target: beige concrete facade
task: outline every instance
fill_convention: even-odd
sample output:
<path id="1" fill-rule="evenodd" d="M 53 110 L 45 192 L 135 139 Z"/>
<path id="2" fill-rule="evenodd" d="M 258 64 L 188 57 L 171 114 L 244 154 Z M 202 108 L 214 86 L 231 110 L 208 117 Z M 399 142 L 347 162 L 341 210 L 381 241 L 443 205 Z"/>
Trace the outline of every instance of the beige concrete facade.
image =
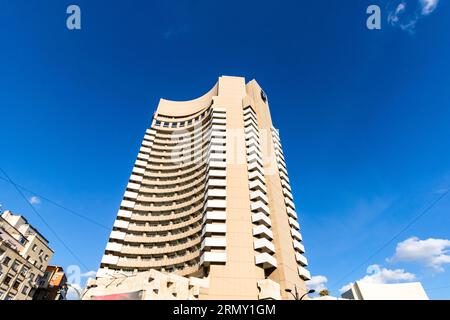
<path id="1" fill-rule="evenodd" d="M 266 95 L 255 80 L 246 83 L 244 78 L 222 76 L 211 90 L 200 98 L 189 101 L 173 101 L 162 99 L 146 132 L 97 275 L 98 285 L 120 274 L 132 280 L 151 270 L 166 274 L 203 279 L 208 283 L 199 292 L 197 299 L 291 299 L 285 290 L 296 288 L 301 292 L 305 291 L 304 281 L 311 277 L 305 268 L 307 264 L 278 132 L 273 126 Z M 127 286 L 116 290 L 130 291 Z"/>
<path id="2" fill-rule="evenodd" d="M 39 280 L 44 274 L 49 262 L 53 255 L 53 250 L 48 246 L 48 241 L 25 220 L 22 216 L 13 214 L 9 211 L 4 211 L 0 217 L 0 300 L 31 300 L 38 285 Z"/>

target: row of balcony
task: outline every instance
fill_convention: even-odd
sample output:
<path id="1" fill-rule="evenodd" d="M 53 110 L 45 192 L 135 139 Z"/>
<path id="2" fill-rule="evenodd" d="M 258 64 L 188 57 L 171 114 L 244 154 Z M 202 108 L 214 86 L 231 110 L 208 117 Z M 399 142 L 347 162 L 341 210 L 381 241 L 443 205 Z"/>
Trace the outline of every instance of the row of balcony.
<path id="1" fill-rule="evenodd" d="M 259 136 L 259 132 L 256 115 L 250 106 L 244 109 L 244 129 L 246 141 L 246 148 L 248 169 L 248 173 L 250 196 L 250 209 L 252 213 L 253 230 L 255 257 L 255 264 L 265 269 L 277 267 L 277 262 L 274 256 L 275 252 L 275 247 L 272 242 L 273 236 L 271 229 L 271 223 L 270 214 L 268 206 L 267 189 L 266 189 L 260 145 Z"/>
<path id="2" fill-rule="evenodd" d="M 206 187 L 208 191 L 204 194 L 206 202 L 205 209 L 204 223 L 201 235 L 202 238 L 200 264 L 207 267 L 211 264 L 222 264 L 226 263 L 226 191 L 226 162 L 222 161 L 217 161 L 217 157 L 211 152 L 208 162 L 209 170 L 206 176 Z M 226 109 L 220 110 L 213 109 L 212 131 L 225 129 L 226 121 Z M 217 141 L 216 145 L 211 145 L 211 151 L 222 153 L 226 153 L 226 136 Z M 219 210 L 217 206 L 221 201 L 223 205 Z"/>
<path id="3" fill-rule="evenodd" d="M 288 173 L 286 167 L 278 132 L 276 129 L 272 128 L 272 139 L 275 149 L 275 154 L 281 180 L 281 184 L 283 192 L 285 205 L 286 205 L 286 211 L 290 227 L 290 233 L 292 238 L 295 255 L 298 266 L 298 272 L 300 277 L 305 280 L 309 280 L 310 276 L 309 271 L 305 268 L 308 264 L 307 258 L 304 255 L 305 249 L 302 243 L 302 237 L 299 231 L 299 225 L 297 221 L 297 215 L 295 211 L 295 206 L 289 183 Z"/>

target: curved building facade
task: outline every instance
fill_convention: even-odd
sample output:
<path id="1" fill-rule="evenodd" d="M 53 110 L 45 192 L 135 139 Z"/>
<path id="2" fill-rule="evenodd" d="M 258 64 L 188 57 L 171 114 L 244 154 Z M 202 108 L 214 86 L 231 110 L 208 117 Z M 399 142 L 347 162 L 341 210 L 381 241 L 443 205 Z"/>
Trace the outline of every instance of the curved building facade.
<path id="1" fill-rule="evenodd" d="M 223 76 L 210 91 L 201 97 L 190 101 L 171 101 L 162 99 L 145 134 L 97 274 L 98 282 L 119 276 L 129 279 L 150 272 L 200 280 L 201 288 L 191 297 L 201 299 L 290 299 L 285 290 L 297 288 L 299 292 L 305 291 L 304 281 L 310 279 L 298 222 L 278 132 L 272 125 L 266 94 L 254 80 L 246 84 L 244 78 Z M 96 289 L 102 295 L 108 290 Z"/>

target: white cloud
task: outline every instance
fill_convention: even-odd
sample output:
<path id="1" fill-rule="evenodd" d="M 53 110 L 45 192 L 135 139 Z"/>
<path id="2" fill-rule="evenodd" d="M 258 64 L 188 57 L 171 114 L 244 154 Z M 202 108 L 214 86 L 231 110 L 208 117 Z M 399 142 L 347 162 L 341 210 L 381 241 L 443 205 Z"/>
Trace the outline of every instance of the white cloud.
<path id="1" fill-rule="evenodd" d="M 421 11 L 422 15 L 428 15 L 433 12 L 436 8 L 439 2 L 439 0 L 420 0 L 421 7 Z"/>
<path id="2" fill-rule="evenodd" d="M 369 266 L 366 271 L 367 275 L 358 281 L 369 283 L 381 284 L 388 283 L 406 282 L 414 280 L 416 277 L 414 274 L 407 272 L 403 269 L 395 269 L 395 270 L 383 268 L 379 265 L 375 264 Z M 341 288 L 339 291 L 342 293 L 350 289 L 352 283 L 349 283 Z"/>
<path id="3" fill-rule="evenodd" d="M 399 27 L 401 29 L 411 33 L 414 33 L 417 22 L 424 17 L 429 15 L 434 12 L 438 5 L 439 0 L 402 0 L 399 4 L 392 8 L 388 16 L 388 22 L 393 26 Z M 410 3 L 415 1 L 415 6 Z"/>
<path id="4" fill-rule="evenodd" d="M 326 289 L 325 284 L 328 280 L 325 276 L 319 275 L 317 276 L 313 276 L 310 280 L 306 282 L 306 285 L 308 289 L 313 289 L 317 292 L 319 292 L 322 290 Z"/>
<path id="5" fill-rule="evenodd" d="M 41 202 L 40 198 L 36 196 L 32 196 L 29 200 L 30 204 L 40 204 Z"/>
<path id="6" fill-rule="evenodd" d="M 416 237 L 412 237 L 397 244 L 396 251 L 393 257 L 387 260 L 390 262 L 416 262 L 421 263 L 440 272 L 444 271 L 443 265 L 450 264 L 450 240 L 444 239 L 436 239 L 430 238 L 425 240 L 421 240 Z"/>
<path id="7" fill-rule="evenodd" d="M 93 270 L 89 271 L 85 273 L 81 274 L 81 278 L 82 277 L 90 278 L 95 277 L 97 272 Z"/>
<path id="8" fill-rule="evenodd" d="M 393 24 L 397 23 L 400 19 L 400 17 L 404 12 L 406 8 L 406 4 L 405 2 L 401 2 L 396 8 L 395 10 L 388 14 L 388 22 L 392 24 Z"/>

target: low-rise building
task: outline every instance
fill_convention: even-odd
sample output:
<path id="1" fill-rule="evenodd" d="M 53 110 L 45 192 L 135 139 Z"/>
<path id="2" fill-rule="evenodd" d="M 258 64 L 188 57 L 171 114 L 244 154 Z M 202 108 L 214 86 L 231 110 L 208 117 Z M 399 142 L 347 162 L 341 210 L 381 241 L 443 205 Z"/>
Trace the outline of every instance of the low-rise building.
<path id="1" fill-rule="evenodd" d="M 36 229 L 31 226 L 23 216 L 15 215 L 9 211 L 4 211 L 0 217 L 0 300 L 31 300 L 38 286 L 38 282 L 43 275 L 53 254 L 48 242 Z"/>
<path id="2" fill-rule="evenodd" d="M 36 292 L 34 293 L 33 300 L 66 300 L 67 290 L 68 290 L 67 283 L 67 278 L 64 271 L 62 267 L 58 266 L 48 266 L 43 276 L 40 278 Z"/>
<path id="3" fill-rule="evenodd" d="M 342 294 L 343 298 L 355 300 L 429 300 L 429 299 L 423 287 L 420 282 L 400 283 L 382 284 L 365 282 L 363 281 L 357 281 L 351 285 L 350 289 Z"/>

